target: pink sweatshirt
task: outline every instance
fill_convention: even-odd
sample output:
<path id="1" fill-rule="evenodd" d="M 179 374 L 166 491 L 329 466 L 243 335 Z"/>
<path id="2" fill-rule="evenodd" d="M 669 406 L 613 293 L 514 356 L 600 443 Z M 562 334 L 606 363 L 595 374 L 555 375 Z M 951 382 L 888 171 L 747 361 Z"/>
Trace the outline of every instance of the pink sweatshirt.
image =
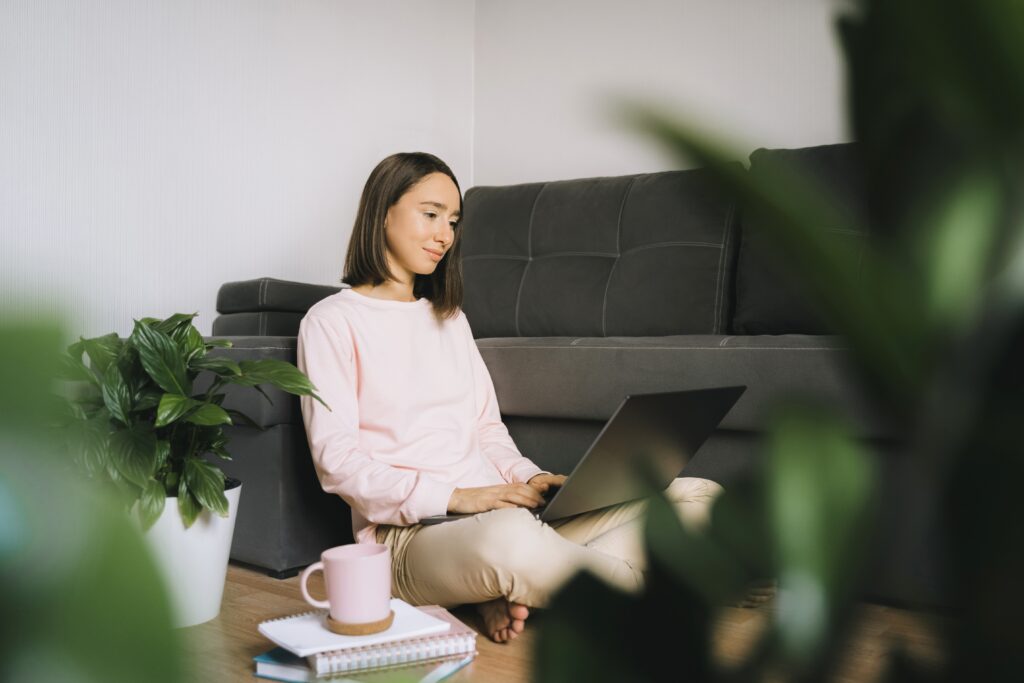
<path id="1" fill-rule="evenodd" d="M 310 397 L 299 398 L 312 458 L 323 490 L 340 495 L 351 507 L 355 541 L 374 543 L 377 524 L 412 525 L 424 516 L 445 514 L 453 489 L 527 481 L 542 470 L 519 452 L 501 419 L 493 385 L 463 312 L 438 324 L 428 298 L 404 302 L 372 298 L 347 288 L 312 305 L 300 324 L 297 345 L 297 367 L 308 376 L 331 411 Z"/>

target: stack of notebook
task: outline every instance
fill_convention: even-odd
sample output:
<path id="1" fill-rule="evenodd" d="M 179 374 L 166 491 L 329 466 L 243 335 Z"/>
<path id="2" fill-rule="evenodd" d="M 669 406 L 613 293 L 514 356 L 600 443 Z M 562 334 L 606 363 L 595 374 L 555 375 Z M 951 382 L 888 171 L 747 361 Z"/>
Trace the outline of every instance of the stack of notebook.
<path id="1" fill-rule="evenodd" d="M 457 670 L 460 664 L 468 663 L 476 654 L 476 633 L 444 608 L 438 606 L 414 607 L 399 599 L 391 599 L 395 618 L 391 628 L 379 633 L 363 636 L 344 636 L 329 631 L 326 626 L 326 609 L 263 622 L 259 626 L 259 632 L 279 646 L 255 658 L 257 676 L 281 681 L 312 681 L 330 676 L 332 681 L 344 680 L 338 677 L 357 675 L 363 681 L 371 674 L 406 667 L 428 667 L 422 681 L 437 681 Z"/>

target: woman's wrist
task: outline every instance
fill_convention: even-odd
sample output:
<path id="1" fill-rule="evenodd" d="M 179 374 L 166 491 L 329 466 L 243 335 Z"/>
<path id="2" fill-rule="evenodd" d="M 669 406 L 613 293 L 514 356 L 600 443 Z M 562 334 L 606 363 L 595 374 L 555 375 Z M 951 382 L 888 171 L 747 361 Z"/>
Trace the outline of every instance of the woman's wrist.
<path id="1" fill-rule="evenodd" d="M 460 499 L 461 489 L 455 488 L 452 493 L 448 502 L 447 512 L 451 513 L 457 511 L 458 504 Z"/>

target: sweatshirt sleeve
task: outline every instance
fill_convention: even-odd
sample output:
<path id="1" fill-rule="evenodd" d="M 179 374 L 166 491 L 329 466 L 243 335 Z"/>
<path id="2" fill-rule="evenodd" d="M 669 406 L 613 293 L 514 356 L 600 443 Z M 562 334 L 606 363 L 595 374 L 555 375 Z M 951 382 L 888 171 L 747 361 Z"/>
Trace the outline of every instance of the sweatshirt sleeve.
<path id="1" fill-rule="evenodd" d="M 492 380 L 474 339 L 467 320 L 465 326 L 470 351 L 475 389 L 477 416 L 477 429 L 482 453 L 497 469 L 507 483 L 524 483 L 534 476 L 541 473 L 550 473 L 542 469 L 520 453 L 502 420 Z"/>
<path id="2" fill-rule="evenodd" d="M 340 496 L 371 523 L 405 526 L 417 523 L 422 517 L 446 513 L 454 485 L 435 480 L 421 472 L 396 468 L 375 460 L 359 446 L 359 408 L 357 394 L 358 377 L 353 346 L 348 334 L 339 334 L 325 318 L 308 315 L 301 320 L 297 341 L 297 367 L 308 376 L 330 410 L 308 396 L 300 396 L 300 405 L 312 459 L 323 490 Z"/>

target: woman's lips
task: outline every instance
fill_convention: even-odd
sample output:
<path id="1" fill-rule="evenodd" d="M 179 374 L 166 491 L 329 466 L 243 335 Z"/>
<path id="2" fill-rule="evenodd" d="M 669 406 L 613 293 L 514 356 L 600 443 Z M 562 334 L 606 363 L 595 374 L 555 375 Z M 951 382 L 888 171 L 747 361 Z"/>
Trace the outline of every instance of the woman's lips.
<path id="1" fill-rule="evenodd" d="M 429 250 L 429 249 L 424 248 L 424 251 L 427 252 L 430 257 L 436 262 L 441 260 L 443 254 Z"/>

